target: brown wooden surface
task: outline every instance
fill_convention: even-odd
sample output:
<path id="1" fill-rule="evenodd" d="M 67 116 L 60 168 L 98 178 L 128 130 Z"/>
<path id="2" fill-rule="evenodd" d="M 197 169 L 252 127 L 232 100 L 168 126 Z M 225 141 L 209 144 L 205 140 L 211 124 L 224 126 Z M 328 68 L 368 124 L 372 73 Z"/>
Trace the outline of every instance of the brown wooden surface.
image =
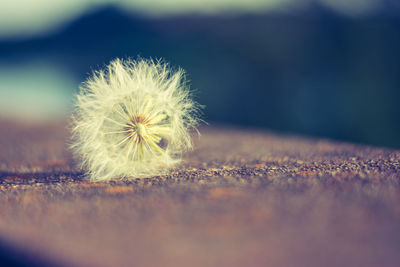
<path id="1" fill-rule="evenodd" d="M 167 176 L 138 180 L 92 183 L 83 178 L 66 147 L 68 135 L 63 121 L 52 124 L 20 124 L 2 120 L 0 126 L 0 261 L 5 258 L 23 265 L 38 264 L 85 266 L 400 266 L 400 151 L 315 139 L 308 139 L 279 135 L 260 131 L 215 127 L 203 127 L 201 138 L 195 137 L 195 151 L 186 155 L 184 163 Z"/>

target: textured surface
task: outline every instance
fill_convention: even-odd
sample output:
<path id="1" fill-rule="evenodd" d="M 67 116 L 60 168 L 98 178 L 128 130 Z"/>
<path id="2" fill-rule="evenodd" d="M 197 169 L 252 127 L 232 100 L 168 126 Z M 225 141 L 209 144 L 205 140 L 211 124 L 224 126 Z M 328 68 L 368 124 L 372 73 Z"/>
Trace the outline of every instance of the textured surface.
<path id="1" fill-rule="evenodd" d="M 25 125 L 2 121 L 0 125 L 0 219 L 0 255 L 23 254 L 25 260 L 19 264 L 51 264 L 85 266 L 125 266 L 135 264 L 139 266 L 383 266 L 398 266 L 400 257 L 400 151 L 315 139 L 306 139 L 258 131 L 216 127 L 203 128 L 201 138 L 195 137 L 195 151 L 187 155 L 185 162 L 168 176 L 102 183 L 92 183 L 84 179 L 67 149 L 68 135 L 63 122 L 50 125 Z M 7 260 L 16 261 L 10 256 Z"/>

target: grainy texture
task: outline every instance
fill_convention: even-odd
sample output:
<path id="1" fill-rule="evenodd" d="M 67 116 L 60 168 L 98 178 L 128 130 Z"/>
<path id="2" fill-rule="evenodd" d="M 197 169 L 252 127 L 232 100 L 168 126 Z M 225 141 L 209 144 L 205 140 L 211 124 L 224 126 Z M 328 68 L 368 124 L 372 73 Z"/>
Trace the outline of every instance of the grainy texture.
<path id="1" fill-rule="evenodd" d="M 24 125 L 1 120 L 0 128 L 0 238 L 7 247 L 0 246 L 0 256 L 12 252 L 28 255 L 22 265 L 42 265 L 45 260 L 49 265 L 88 266 L 346 266 L 400 266 L 400 151 L 315 139 L 308 139 L 279 135 L 260 131 L 215 127 L 203 128 L 201 138 L 195 137 L 195 151 L 187 155 L 184 163 L 169 175 L 138 180 L 91 183 L 85 179 L 66 148 L 68 133 L 63 122 L 47 125 Z"/>

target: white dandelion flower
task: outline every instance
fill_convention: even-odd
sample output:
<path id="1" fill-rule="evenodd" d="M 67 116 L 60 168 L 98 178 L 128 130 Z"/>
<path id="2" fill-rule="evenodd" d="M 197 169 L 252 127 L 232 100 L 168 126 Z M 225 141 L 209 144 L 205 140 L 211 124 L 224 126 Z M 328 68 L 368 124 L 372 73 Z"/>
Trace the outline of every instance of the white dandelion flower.
<path id="1" fill-rule="evenodd" d="M 199 122 L 197 114 L 200 106 L 191 99 L 183 69 L 171 71 L 168 64 L 160 61 L 146 60 L 122 60 L 116 59 L 109 64 L 106 69 L 95 72 L 81 87 L 76 100 L 76 110 L 72 118 L 73 149 L 76 155 L 81 159 L 82 167 L 86 170 L 89 177 L 94 181 L 107 180 L 115 178 L 138 178 L 149 177 L 164 174 L 180 161 L 182 153 L 192 148 L 190 130 L 195 129 Z"/>

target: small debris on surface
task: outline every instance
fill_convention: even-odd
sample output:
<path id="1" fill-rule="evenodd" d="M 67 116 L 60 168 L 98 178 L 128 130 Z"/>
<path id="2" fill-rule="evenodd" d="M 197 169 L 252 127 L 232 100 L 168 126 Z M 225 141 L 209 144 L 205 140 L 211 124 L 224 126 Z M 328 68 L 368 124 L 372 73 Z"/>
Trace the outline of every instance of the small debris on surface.
<path id="1" fill-rule="evenodd" d="M 261 131 L 221 128 L 204 128 L 200 139 L 195 139 L 195 150 L 187 155 L 181 166 L 167 175 L 142 179 L 126 179 L 94 183 L 87 180 L 67 149 L 68 137 L 64 122 L 38 126 L 4 122 L 0 126 L 0 237 L 13 247 L 46 260 L 50 266 L 124 266 L 128 265 L 147 266 L 398 266 L 400 243 L 400 151 L 317 139 L 306 139 L 293 136 L 283 136 Z"/>

